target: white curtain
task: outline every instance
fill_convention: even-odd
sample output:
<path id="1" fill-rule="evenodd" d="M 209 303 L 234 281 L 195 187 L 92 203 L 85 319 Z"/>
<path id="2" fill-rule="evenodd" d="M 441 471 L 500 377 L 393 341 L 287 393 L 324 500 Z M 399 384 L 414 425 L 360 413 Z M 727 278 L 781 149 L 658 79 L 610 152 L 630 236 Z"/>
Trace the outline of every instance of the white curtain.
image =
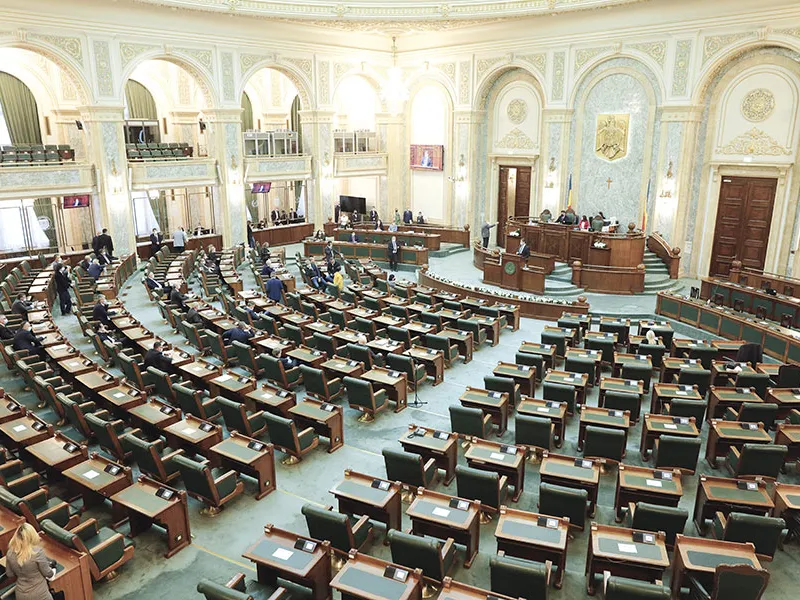
<path id="1" fill-rule="evenodd" d="M 300 194 L 298 202 L 297 211 L 298 217 L 305 217 L 306 211 L 306 185 L 303 185 Z"/>
<path id="2" fill-rule="evenodd" d="M 0 106 L 0 145 L 11 145 L 11 140 L 9 131 L 7 127 L 6 121 L 2 111 L 2 106 Z"/>
<path id="3" fill-rule="evenodd" d="M 136 229 L 136 235 L 149 235 L 153 228 L 158 228 L 158 223 L 152 208 L 149 197 L 147 192 L 132 192 L 132 196 L 134 205 Z"/>
<path id="4" fill-rule="evenodd" d="M 32 248 L 46 248 L 50 245 L 48 237 L 40 225 L 33 207 L 34 199 L 26 199 L 20 201 L 14 200 L 0 201 L 0 250 L 11 251 L 26 249 L 26 242 L 24 234 L 23 211 L 30 229 Z"/>

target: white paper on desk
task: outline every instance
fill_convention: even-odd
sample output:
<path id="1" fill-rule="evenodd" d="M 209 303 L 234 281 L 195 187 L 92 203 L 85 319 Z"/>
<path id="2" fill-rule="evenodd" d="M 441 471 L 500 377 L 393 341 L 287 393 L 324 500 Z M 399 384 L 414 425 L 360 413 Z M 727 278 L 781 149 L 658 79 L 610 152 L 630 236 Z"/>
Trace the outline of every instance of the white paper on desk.
<path id="1" fill-rule="evenodd" d="M 114 399 L 115 398 L 121 398 L 125 396 L 126 394 L 123 392 L 117 392 L 113 394 Z"/>
<path id="2" fill-rule="evenodd" d="M 188 435 L 192 435 L 198 431 L 194 428 L 188 427 L 181 430 L 182 433 Z"/>
<path id="3" fill-rule="evenodd" d="M 216 378 L 214 381 L 219 382 L 224 382 L 229 380 L 233 378 L 229 375 L 227 373 Z"/>
<path id="4" fill-rule="evenodd" d="M 272 393 L 268 392 L 263 392 L 261 395 L 261 397 L 267 399 L 272 397 L 273 395 Z"/>
<path id="5" fill-rule="evenodd" d="M 96 478 L 99 474 L 97 471 L 93 470 L 89 470 L 83 474 L 84 477 L 91 480 L 92 479 Z"/>
<path id="6" fill-rule="evenodd" d="M 492 452 L 490 454 L 490 458 L 497 460 L 504 460 L 504 455 L 500 453 Z"/>
<path id="7" fill-rule="evenodd" d="M 658 480 L 646 479 L 646 484 L 647 486 L 660 488 L 663 486 L 662 482 Z"/>
<path id="8" fill-rule="evenodd" d="M 51 350 L 55 351 L 59 351 L 64 350 L 68 347 L 66 344 L 61 344 L 59 345 L 53 346 L 52 345 Z"/>
<path id="9" fill-rule="evenodd" d="M 684 396 L 688 395 L 688 392 L 680 390 L 677 390 L 676 393 L 676 395 L 679 395 Z"/>
<path id="10" fill-rule="evenodd" d="M 665 423 L 664 426 L 665 429 L 676 430 L 678 429 L 677 425 L 672 423 Z"/>
<path id="11" fill-rule="evenodd" d="M 14 427 L 13 426 L 13 431 L 18 432 L 20 432 L 26 430 L 27 428 L 25 425 L 21 424 Z"/>
<path id="12" fill-rule="evenodd" d="M 433 515 L 445 518 L 449 517 L 450 511 L 446 509 L 438 507 L 434 507 L 432 511 Z"/>
<path id="13" fill-rule="evenodd" d="M 80 362 L 78 361 L 71 361 L 67 364 L 72 367 L 80 366 Z"/>
<path id="14" fill-rule="evenodd" d="M 545 407 L 537 407 L 537 412 L 548 413 L 550 412 L 549 408 Z"/>
<path id="15" fill-rule="evenodd" d="M 278 548 L 273 552 L 272 556 L 281 560 L 288 560 L 293 554 L 293 552 L 287 549 L 282 548 Z"/>
<path id="16" fill-rule="evenodd" d="M 635 544 L 618 543 L 618 548 L 619 552 L 626 553 L 637 554 L 637 549 Z"/>

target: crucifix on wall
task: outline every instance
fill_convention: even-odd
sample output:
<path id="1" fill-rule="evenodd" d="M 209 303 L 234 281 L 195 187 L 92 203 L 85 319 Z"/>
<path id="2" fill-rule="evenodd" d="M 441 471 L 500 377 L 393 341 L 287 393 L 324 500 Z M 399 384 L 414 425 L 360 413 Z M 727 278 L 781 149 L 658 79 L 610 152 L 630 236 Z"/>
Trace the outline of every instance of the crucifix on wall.
<path id="1" fill-rule="evenodd" d="M 608 188 L 609 190 L 612 183 L 614 181 L 609 177 L 606 181 Z"/>

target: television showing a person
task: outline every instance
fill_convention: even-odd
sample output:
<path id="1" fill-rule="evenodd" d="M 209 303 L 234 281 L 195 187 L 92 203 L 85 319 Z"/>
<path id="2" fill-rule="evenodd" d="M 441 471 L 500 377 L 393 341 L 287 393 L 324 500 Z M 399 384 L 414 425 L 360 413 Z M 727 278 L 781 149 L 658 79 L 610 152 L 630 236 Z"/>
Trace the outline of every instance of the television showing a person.
<path id="1" fill-rule="evenodd" d="M 429 150 L 424 150 L 422 158 L 420 162 L 420 166 L 428 168 L 433 168 L 433 162 Z"/>

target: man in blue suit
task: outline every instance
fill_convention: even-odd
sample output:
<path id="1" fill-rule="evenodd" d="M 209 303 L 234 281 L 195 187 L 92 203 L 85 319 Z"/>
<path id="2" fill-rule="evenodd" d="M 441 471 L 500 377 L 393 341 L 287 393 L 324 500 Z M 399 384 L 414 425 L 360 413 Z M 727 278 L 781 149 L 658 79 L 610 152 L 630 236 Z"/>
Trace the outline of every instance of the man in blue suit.
<path id="1" fill-rule="evenodd" d="M 248 344 L 250 339 L 256 334 L 243 323 L 239 322 L 236 326 L 227 330 L 223 334 L 223 340 L 227 343 L 237 341 L 244 344 Z"/>

